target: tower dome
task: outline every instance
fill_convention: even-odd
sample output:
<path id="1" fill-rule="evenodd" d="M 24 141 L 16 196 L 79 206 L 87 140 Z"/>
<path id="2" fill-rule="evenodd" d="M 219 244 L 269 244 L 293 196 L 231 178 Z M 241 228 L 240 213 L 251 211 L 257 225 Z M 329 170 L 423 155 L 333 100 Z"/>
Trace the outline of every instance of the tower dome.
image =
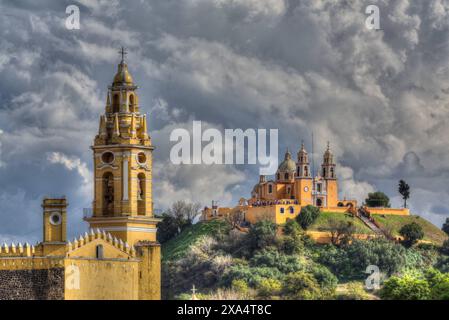
<path id="1" fill-rule="evenodd" d="M 119 63 L 117 72 L 114 77 L 113 83 L 114 87 L 116 85 L 133 85 L 133 79 L 129 72 L 127 65 L 124 58 L 127 53 L 123 47 L 122 46 L 120 53 L 122 57 L 120 64 Z"/>
<path id="2" fill-rule="evenodd" d="M 127 64 L 122 60 L 118 66 L 118 70 L 115 76 L 114 75 L 113 85 L 120 85 L 124 84 L 129 85 L 133 85 L 133 80 L 128 70 Z"/>
<path id="3" fill-rule="evenodd" d="M 296 164 L 292 159 L 291 154 L 287 148 L 287 151 L 285 155 L 284 161 L 279 165 L 278 170 L 280 172 L 295 172 L 296 168 Z"/>

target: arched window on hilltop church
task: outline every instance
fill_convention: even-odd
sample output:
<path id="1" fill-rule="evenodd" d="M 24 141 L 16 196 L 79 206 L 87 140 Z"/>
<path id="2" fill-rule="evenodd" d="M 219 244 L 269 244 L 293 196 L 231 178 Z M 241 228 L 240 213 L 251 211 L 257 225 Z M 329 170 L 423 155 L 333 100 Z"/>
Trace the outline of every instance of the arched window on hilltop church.
<path id="1" fill-rule="evenodd" d="M 289 174 L 287 173 L 285 173 L 284 178 L 286 180 L 290 179 L 289 178 Z"/>
<path id="2" fill-rule="evenodd" d="M 273 191 L 273 187 L 270 183 L 268 186 L 268 193 L 272 193 Z"/>
<path id="3" fill-rule="evenodd" d="M 331 166 L 330 171 L 331 178 L 334 178 L 334 167 L 333 169 Z"/>

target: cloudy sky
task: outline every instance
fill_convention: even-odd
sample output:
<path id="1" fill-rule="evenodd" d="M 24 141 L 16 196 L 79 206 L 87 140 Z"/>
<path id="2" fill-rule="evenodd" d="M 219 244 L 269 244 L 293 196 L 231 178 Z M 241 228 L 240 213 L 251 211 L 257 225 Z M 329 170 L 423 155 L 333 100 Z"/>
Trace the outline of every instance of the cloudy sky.
<path id="1" fill-rule="evenodd" d="M 205 126 L 217 128 L 268 128 L 279 129 L 281 157 L 288 146 L 295 154 L 303 138 L 310 152 L 312 130 L 315 137 L 316 162 L 319 163 L 328 139 L 337 158 L 341 195 L 363 200 L 368 192 L 381 189 L 392 198 L 393 205 L 399 206 L 403 203 L 397 193 L 397 181 L 403 177 L 412 187 L 411 211 L 429 219 L 439 226 L 449 214 L 449 0 L 443 0 L 326 0 L 162 0 L 140 1 L 97 0 L 67 1 L 0 0 L 0 241 L 40 241 L 42 224 L 40 203 L 43 196 L 65 194 L 69 199 L 69 234 L 73 236 L 87 228 L 81 220 L 83 208 L 92 206 L 92 155 L 89 147 L 98 128 L 99 115 L 104 111 L 106 93 L 119 61 L 118 48 L 122 45 L 128 48 L 128 64 L 139 89 L 141 109 L 149 115 L 149 130 L 155 145 L 154 182 L 155 208 L 164 209 L 177 199 L 186 199 L 208 205 L 213 198 L 223 205 L 235 203 L 242 195 L 247 197 L 258 178 L 258 166 L 174 166 L 168 160 L 171 145 L 169 135 L 174 128 L 191 128 L 193 120 L 201 120 Z M 380 9 L 380 31 L 365 28 L 365 7 L 376 3 Z M 78 4 L 81 14 L 81 30 L 66 30 L 66 6 Z"/>

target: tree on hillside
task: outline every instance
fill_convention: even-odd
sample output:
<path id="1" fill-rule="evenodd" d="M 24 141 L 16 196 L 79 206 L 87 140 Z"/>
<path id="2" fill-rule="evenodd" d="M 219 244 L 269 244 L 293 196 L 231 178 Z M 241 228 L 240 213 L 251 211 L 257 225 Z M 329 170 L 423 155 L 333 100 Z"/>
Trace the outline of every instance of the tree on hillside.
<path id="1" fill-rule="evenodd" d="M 277 225 L 269 220 L 262 220 L 253 225 L 250 229 L 248 235 L 251 245 L 252 249 L 256 250 L 257 249 L 262 249 L 266 247 L 274 244 L 276 240 Z"/>
<path id="2" fill-rule="evenodd" d="M 407 206 L 407 199 L 411 198 L 410 197 L 410 187 L 404 180 L 400 180 L 399 183 L 398 190 L 400 194 L 401 194 L 404 201 L 404 208 L 408 207 Z"/>
<path id="3" fill-rule="evenodd" d="M 174 203 L 170 209 L 162 215 L 162 221 L 158 223 L 157 228 L 158 226 L 157 238 L 160 243 L 163 243 L 169 240 L 181 232 L 185 228 L 190 225 L 192 225 L 194 219 L 199 213 L 200 205 L 197 203 L 188 203 L 182 200 Z"/>
<path id="4" fill-rule="evenodd" d="M 376 192 L 368 194 L 368 198 L 365 199 L 365 202 L 368 207 L 385 207 L 389 208 L 391 206 L 389 197 L 384 193 L 379 191 Z"/>
<path id="5" fill-rule="evenodd" d="M 300 213 L 296 218 L 296 219 L 299 225 L 305 230 L 311 225 L 313 224 L 318 217 L 320 213 L 320 212 L 319 208 L 311 205 L 308 205 L 302 208 L 301 209 Z"/>
<path id="6" fill-rule="evenodd" d="M 332 244 L 336 245 L 345 244 L 349 243 L 353 236 L 356 231 L 356 227 L 353 222 L 349 221 L 339 221 L 335 219 L 330 219 L 328 225 L 326 229 L 331 235 L 331 240 Z"/>
<path id="7" fill-rule="evenodd" d="M 442 227 L 442 229 L 448 236 L 449 234 L 449 218 L 446 218 L 446 220 Z"/>
<path id="8" fill-rule="evenodd" d="M 234 229 L 241 225 L 244 219 L 244 213 L 243 211 L 238 209 L 239 210 L 234 210 L 228 213 L 230 214 L 226 215 L 225 220 L 231 227 L 231 229 Z"/>
<path id="9" fill-rule="evenodd" d="M 180 200 L 173 203 L 172 207 L 168 210 L 167 214 L 174 217 L 182 224 L 187 224 L 191 225 L 196 217 L 199 215 L 199 211 L 201 207 L 199 203 L 188 203 L 184 200 Z"/>
<path id="10" fill-rule="evenodd" d="M 162 221 L 160 221 L 157 225 L 157 241 L 160 243 L 164 243 L 174 237 L 179 231 L 179 227 L 178 222 L 174 217 L 164 213 L 162 216 Z"/>
<path id="11" fill-rule="evenodd" d="M 405 246 L 410 247 L 414 244 L 418 242 L 418 240 L 420 240 L 424 238 L 424 232 L 422 226 L 415 222 L 412 222 L 412 223 L 402 226 L 400 230 L 399 229 L 399 234 L 404 238 L 404 242 L 403 242 Z"/>

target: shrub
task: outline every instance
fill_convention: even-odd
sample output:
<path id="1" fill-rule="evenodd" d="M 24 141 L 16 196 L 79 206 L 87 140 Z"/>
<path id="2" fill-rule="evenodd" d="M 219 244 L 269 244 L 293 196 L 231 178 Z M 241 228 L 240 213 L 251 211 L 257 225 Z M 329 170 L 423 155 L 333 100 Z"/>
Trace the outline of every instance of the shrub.
<path id="1" fill-rule="evenodd" d="M 365 269 L 370 265 L 375 265 L 379 267 L 382 272 L 389 275 L 400 270 L 405 264 L 406 249 L 400 245 L 394 243 L 383 239 L 374 239 L 366 241 L 355 240 L 350 244 L 338 248 L 331 246 L 326 246 L 321 249 L 317 258 L 317 261 L 329 267 L 334 274 L 338 275 L 340 280 L 366 279 Z"/>
<path id="2" fill-rule="evenodd" d="M 318 217 L 320 213 L 320 212 L 319 208 L 311 205 L 309 205 L 302 208 L 300 213 L 296 218 L 297 223 L 301 226 L 302 229 L 307 230 L 308 227 L 313 224 Z"/>
<path id="3" fill-rule="evenodd" d="M 279 248 L 286 254 L 292 255 L 304 252 L 304 243 L 301 237 L 291 236 L 285 236 L 280 239 Z"/>
<path id="4" fill-rule="evenodd" d="M 238 264 L 240 265 L 234 265 L 228 268 L 222 276 L 221 283 L 226 286 L 230 286 L 233 280 L 243 280 L 251 287 L 255 287 L 263 278 L 282 279 L 283 275 L 277 268 L 261 267 L 251 267 L 244 265 Z"/>
<path id="5" fill-rule="evenodd" d="M 257 289 L 258 295 L 263 298 L 269 298 L 273 296 L 279 295 L 280 292 L 282 288 L 282 284 L 280 280 L 274 279 L 265 278 L 258 282 L 256 287 Z"/>
<path id="6" fill-rule="evenodd" d="M 400 235 L 404 237 L 404 245 L 408 246 L 409 247 L 416 243 L 420 240 L 424 238 L 424 232 L 422 228 L 418 223 L 414 222 L 410 223 L 403 226 L 402 226 L 400 230 L 399 231 Z"/>
<path id="7" fill-rule="evenodd" d="M 277 228 L 276 224 L 272 222 L 267 220 L 262 221 L 258 222 L 254 225 L 251 228 L 248 235 L 251 246 L 254 250 L 258 249 L 262 249 L 268 246 L 275 244 Z"/>
<path id="8" fill-rule="evenodd" d="M 446 255 L 449 255 L 449 240 L 445 240 L 441 248 L 441 252 Z"/>
<path id="9" fill-rule="evenodd" d="M 449 234 L 449 218 L 446 218 L 446 220 L 442 227 L 442 231 L 444 231 L 448 236 Z"/>
<path id="10" fill-rule="evenodd" d="M 365 202 L 368 207 L 390 207 L 390 200 L 388 196 L 384 193 L 379 191 L 376 192 L 368 194 L 368 198 L 365 199 Z"/>
<path id="11" fill-rule="evenodd" d="M 243 295 L 247 295 L 249 291 L 248 284 L 242 279 L 234 279 L 232 282 L 231 287 L 234 291 L 238 292 Z"/>
<path id="12" fill-rule="evenodd" d="M 323 297 L 330 297 L 334 295 L 337 287 L 338 281 L 337 277 L 326 267 L 321 265 L 313 265 L 310 269 L 310 273 L 312 274 L 319 284 L 322 291 Z"/>
<path id="13" fill-rule="evenodd" d="M 285 279 L 283 283 L 283 291 L 286 296 L 292 299 L 309 300 L 320 299 L 322 296 L 319 284 L 312 274 L 301 271 L 296 272 L 288 274 Z"/>
<path id="14" fill-rule="evenodd" d="M 302 268 L 301 267 L 300 262 L 296 256 L 282 254 L 276 249 L 271 247 L 260 251 L 256 252 L 252 259 L 250 260 L 250 264 L 255 267 L 267 267 L 279 269 L 278 270 L 283 273 L 288 273 L 298 271 Z"/>
<path id="15" fill-rule="evenodd" d="M 284 235 L 288 236 L 292 236 L 295 237 L 300 235 L 301 233 L 301 228 L 297 221 L 295 220 L 288 220 L 285 224 L 283 230 Z"/>
<path id="16" fill-rule="evenodd" d="M 393 276 L 385 281 L 384 285 L 380 292 L 381 299 L 392 300 L 428 300 L 431 296 L 431 292 L 428 281 L 420 276 L 416 274 L 411 273 L 407 273 L 401 276 Z"/>
<path id="17" fill-rule="evenodd" d="M 353 281 L 355 282 L 350 282 L 346 284 L 346 291 L 345 293 L 338 296 L 338 299 L 343 300 L 370 300 L 371 298 L 369 294 L 365 291 L 363 283 Z"/>

